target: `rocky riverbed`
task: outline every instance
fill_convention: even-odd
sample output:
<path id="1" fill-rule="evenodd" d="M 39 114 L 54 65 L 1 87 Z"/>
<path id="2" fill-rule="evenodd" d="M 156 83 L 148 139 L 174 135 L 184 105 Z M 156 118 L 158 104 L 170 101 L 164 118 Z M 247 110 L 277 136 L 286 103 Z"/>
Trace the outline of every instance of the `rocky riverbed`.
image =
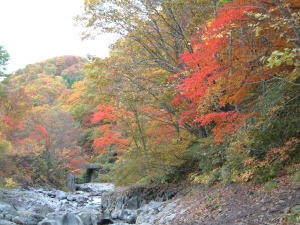
<path id="1" fill-rule="evenodd" d="M 202 185 L 158 185 L 136 186 L 128 188 L 117 188 L 112 184 L 100 184 L 96 183 L 77 185 L 77 191 L 67 192 L 53 189 L 37 188 L 19 188 L 12 190 L 0 190 L 0 225 L 103 225 L 107 224 L 122 225 L 134 224 L 147 225 L 217 225 L 249 225 L 300 224 L 300 185 L 295 183 L 284 183 L 278 180 L 278 186 L 269 190 L 263 187 L 240 185 L 231 185 L 215 187 L 206 187 Z"/>
<path id="2" fill-rule="evenodd" d="M 17 224 L 32 225 L 58 225 L 62 224 L 67 225 L 93 225 L 102 224 L 104 218 L 102 217 L 100 212 L 101 202 L 101 196 L 105 193 L 113 192 L 115 188 L 113 184 L 85 184 L 77 186 L 78 191 L 72 192 L 66 192 L 54 189 L 36 188 L 19 188 L 12 190 L 2 190 L 0 193 L 0 225 L 13 225 Z"/>

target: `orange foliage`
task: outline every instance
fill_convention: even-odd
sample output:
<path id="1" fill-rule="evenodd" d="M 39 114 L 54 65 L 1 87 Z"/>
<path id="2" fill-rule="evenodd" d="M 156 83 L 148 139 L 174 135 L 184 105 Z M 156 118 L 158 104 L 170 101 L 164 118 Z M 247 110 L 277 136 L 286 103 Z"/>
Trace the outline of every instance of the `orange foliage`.
<path id="1" fill-rule="evenodd" d="M 215 112 L 207 114 L 195 120 L 195 122 L 199 122 L 201 126 L 206 125 L 208 125 L 212 123 L 216 123 L 212 131 L 214 133 L 215 137 L 215 142 L 219 143 L 223 141 L 223 138 L 225 134 L 232 132 L 236 130 L 243 124 L 245 119 L 251 115 L 249 113 L 249 115 L 234 111 L 230 111 L 226 112 Z"/>
<path id="2" fill-rule="evenodd" d="M 118 117 L 115 111 L 116 111 L 116 108 L 110 105 L 106 105 L 102 104 L 104 105 L 100 105 L 97 107 L 98 111 L 94 113 L 91 119 L 92 124 L 95 124 L 101 121 L 107 121 L 114 122 L 116 121 Z"/>
<path id="3" fill-rule="evenodd" d="M 114 132 L 110 130 L 108 130 L 104 132 L 102 137 L 96 138 L 94 141 L 94 148 L 98 150 L 98 151 L 102 153 L 106 151 L 107 148 L 113 145 L 117 146 L 120 149 L 124 148 L 126 146 L 130 143 L 131 139 L 132 138 L 122 138 L 122 137 L 121 133 L 117 132 Z"/>
<path id="4" fill-rule="evenodd" d="M 97 107 L 98 111 L 93 114 L 91 119 L 91 123 L 94 124 L 100 123 L 102 124 L 98 127 L 102 134 L 101 137 L 95 138 L 94 141 L 93 148 L 102 153 L 106 151 L 109 147 L 114 146 L 115 146 L 119 149 L 117 150 L 121 150 L 125 147 L 131 142 L 131 138 L 126 138 L 122 137 L 122 134 L 118 128 L 117 122 L 120 118 L 123 111 L 119 111 L 122 113 L 117 114 L 117 108 L 113 106 L 106 104 L 102 104 Z"/>

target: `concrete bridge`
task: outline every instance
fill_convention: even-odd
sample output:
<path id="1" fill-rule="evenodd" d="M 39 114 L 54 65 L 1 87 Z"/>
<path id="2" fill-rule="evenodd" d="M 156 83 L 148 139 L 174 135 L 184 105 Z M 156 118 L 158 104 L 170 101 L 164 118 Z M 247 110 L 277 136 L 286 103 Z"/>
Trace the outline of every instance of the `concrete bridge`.
<path id="1" fill-rule="evenodd" d="M 88 183 L 92 182 L 95 177 L 95 174 L 100 171 L 103 167 L 101 164 L 89 163 L 91 164 L 86 164 L 82 165 L 81 169 L 86 169 L 85 180 L 86 183 Z"/>
<path id="2" fill-rule="evenodd" d="M 100 171 L 104 167 L 100 164 L 94 163 L 88 163 L 90 164 L 86 164 L 82 165 L 80 169 L 82 169 L 86 170 L 85 172 L 84 179 L 85 181 L 83 182 L 88 183 L 93 182 L 96 176 L 96 173 Z M 69 174 L 67 178 L 67 185 L 68 189 L 74 191 L 76 188 L 75 175 L 71 174 Z"/>

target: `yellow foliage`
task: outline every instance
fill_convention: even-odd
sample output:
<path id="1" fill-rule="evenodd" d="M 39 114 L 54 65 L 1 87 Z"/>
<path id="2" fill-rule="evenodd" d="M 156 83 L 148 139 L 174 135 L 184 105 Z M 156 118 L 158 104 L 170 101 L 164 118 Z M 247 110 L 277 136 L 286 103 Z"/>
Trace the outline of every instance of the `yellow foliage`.
<path id="1" fill-rule="evenodd" d="M 188 179 L 191 183 L 207 183 L 207 181 L 209 178 L 209 176 L 207 175 L 201 175 L 198 173 L 190 173 Z"/>
<path id="2" fill-rule="evenodd" d="M 11 178 L 7 178 L 3 179 L 5 180 L 5 187 L 7 188 L 11 188 L 9 189 L 14 188 L 18 185 L 12 178 Z"/>
<path id="3" fill-rule="evenodd" d="M 240 175 L 238 179 L 240 182 L 246 182 L 250 181 L 253 177 L 254 173 L 252 170 L 247 170 L 247 171 L 241 174 Z"/>
<path id="4" fill-rule="evenodd" d="M 289 152 L 293 151 L 296 149 L 296 145 L 300 142 L 300 139 L 298 138 L 291 138 L 290 140 L 286 142 L 283 146 L 277 148 L 273 148 L 269 150 L 263 162 L 260 163 L 263 165 L 267 165 L 272 162 L 276 161 L 278 162 L 282 162 L 287 159 L 288 159 L 289 155 L 288 156 Z"/>

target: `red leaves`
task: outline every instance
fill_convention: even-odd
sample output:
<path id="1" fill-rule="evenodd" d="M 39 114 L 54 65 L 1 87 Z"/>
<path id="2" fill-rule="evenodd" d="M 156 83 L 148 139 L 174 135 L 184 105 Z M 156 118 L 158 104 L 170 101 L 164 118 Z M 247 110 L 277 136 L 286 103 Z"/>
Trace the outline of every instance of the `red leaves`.
<path id="1" fill-rule="evenodd" d="M 124 148 L 126 146 L 130 143 L 131 139 L 129 138 L 124 138 L 123 139 L 122 134 L 118 128 L 117 123 L 118 120 L 120 116 L 117 112 L 117 108 L 113 106 L 106 104 L 102 104 L 97 107 L 98 111 L 93 114 L 91 120 L 91 124 L 96 124 L 101 123 L 100 127 L 99 125 L 99 130 L 102 132 L 101 137 L 95 138 L 93 147 L 97 150 L 102 153 L 106 151 L 110 146 L 116 146 L 120 149 Z"/>
<path id="2" fill-rule="evenodd" d="M 44 129 L 44 127 L 40 125 L 36 125 L 36 131 L 42 135 L 43 137 L 47 137 L 48 136 L 48 132 L 47 131 L 45 127 Z"/>
<path id="3" fill-rule="evenodd" d="M 172 103 L 177 106 L 182 106 L 183 110 L 179 122 L 182 124 L 187 122 L 192 123 L 197 123 L 201 126 L 209 125 L 213 125 L 212 131 L 215 135 L 215 142 L 221 142 L 225 134 L 236 130 L 243 124 L 246 114 L 234 111 L 224 112 L 214 112 L 226 104 L 235 103 L 241 103 L 247 96 L 247 89 L 243 88 L 243 92 L 239 90 L 246 78 L 242 73 L 232 75 L 232 63 L 230 55 L 228 55 L 228 49 L 231 42 L 231 30 L 242 25 L 247 19 L 245 13 L 255 9 L 254 5 L 250 6 L 243 1 L 235 1 L 225 6 L 218 10 L 218 16 L 211 21 L 207 22 L 201 33 L 196 34 L 191 41 L 194 52 L 182 54 L 180 62 L 186 65 L 186 70 L 190 75 L 186 77 L 178 87 L 179 93 L 174 99 Z M 224 99 L 231 102 L 224 102 Z M 244 67 L 239 69 L 243 71 Z M 239 66 L 243 66 L 242 62 Z"/>
<path id="4" fill-rule="evenodd" d="M 98 111 L 94 113 L 91 119 L 92 124 L 96 124 L 101 121 L 109 121 L 113 122 L 117 120 L 118 117 L 115 111 L 116 109 L 116 108 L 110 105 L 104 104 L 102 105 L 100 105 L 97 107 Z"/>
<path id="5" fill-rule="evenodd" d="M 249 115 L 244 114 L 236 111 L 229 111 L 227 112 L 217 112 L 209 113 L 195 120 L 195 122 L 198 122 L 201 126 L 208 125 L 214 123 L 214 127 L 212 130 L 215 136 L 215 141 L 218 142 L 222 142 L 225 134 L 232 132 L 236 130 L 243 124 L 245 120 Z"/>
<path id="6" fill-rule="evenodd" d="M 121 133 L 108 130 L 109 131 L 104 132 L 103 136 L 94 140 L 94 148 L 103 153 L 106 149 L 112 145 L 116 145 L 117 147 L 122 148 L 130 143 L 131 139 L 129 138 L 122 138 L 122 137 Z"/>
<path id="7" fill-rule="evenodd" d="M 40 135 L 43 137 L 41 138 L 45 140 L 45 147 L 48 148 L 50 147 L 50 137 L 47 130 L 46 129 L 46 128 L 40 125 L 36 125 L 35 130 L 35 137 L 36 139 L 40 139 Z"/>
<path id="8" fill-rule="evenodd" d="M 255 6 L 245 5 L 245 2 L 241 1 L 235 1 L 223 7 L 218 10 L 218 15 L 210 24 L 206 24 L 208 25 L 208 29 L 204 32 L 204 36 L 210 36 L 219 35 L 221 34 L 225 35 L 227 34 L 221 32 L 227 31 L 235 27 L 239 24 L 243 22 L 243 18 L 245 17 L 245 13 L 252 10 L 256 9 L 256 7 Z"/>
<path id="9" fill-rule="evenodd" d="M 13 127 L 14 125 L 14 121 L 7 115 L 3 115 L 0 119 L 4 122 L 9 126 Z"/>

